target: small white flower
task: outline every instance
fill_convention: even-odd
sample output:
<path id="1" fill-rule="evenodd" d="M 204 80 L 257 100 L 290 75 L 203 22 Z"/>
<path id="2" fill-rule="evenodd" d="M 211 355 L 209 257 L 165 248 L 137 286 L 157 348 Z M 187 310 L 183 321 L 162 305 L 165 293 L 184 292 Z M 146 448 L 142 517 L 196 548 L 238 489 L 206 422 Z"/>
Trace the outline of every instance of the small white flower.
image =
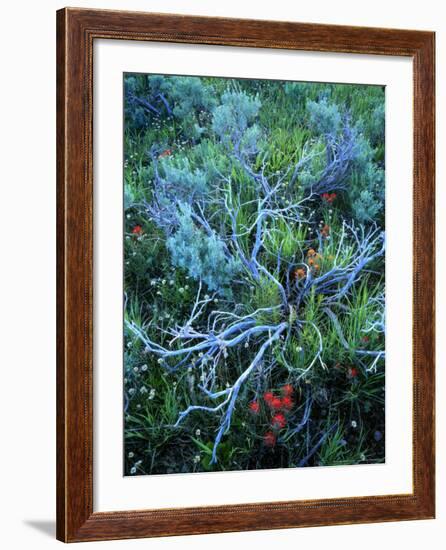
<path id="1" fill-rule="evenodd" d="M 152 279 L 150 283 L 152 285 L 150 286 L 155 286 L 157 283 L 156 279 Z"/>
<path id="2" fill-rule="evenodd" d="M 201 352 L 197 355 L 201 358 L 202 358 L 204 354 L 202 353 L 204 352 Z"/>
<path id="3" fill-rule="evenodd" d="M 189 285 L 185 285 L 185 289 L 188 290 L 189 289 Z"/>
<path id="4" fill-rule="evenodd" d="M 130 471 L 131 474 L 135 474 L 137 470 L 136 467 L 132 467 Z"/>
<path id="5" fill-rule="evenodd" d="M 136 388 L 131 388 L 127 391 L 129 391 L 129 394 L 134 394 L 136 390 L 134 389 Z"/>
<path id="6" fill-rule="evenodd" d="M 133 452 L 129 452 L 128 454 L 128 458 L 133 458 L 134 457 L 134 453 Z"/>
<path id="7" fill-rule="evenodd" d="M 174 285 L 174 280 L 169 280 L 169 285 L 172 286 Z"/>
<path id="8" fill-rule="evenodd" d="M 210 298 L 210 297 L 207 293 L 204 297 L 205 300 L 209 300 Z"/>
<path id="9" fill-rule="evenodd" d="M 144 385 L 142 388 L 141 386 L 140 393 L 144 394 L 147 393 L 148 390 L 147 389 Z"/>
<path id="10" fill-rule="evenodd" d="M 200 428 L 199 430 L 198 428 L 195 432 L 196 437 L 199 437 L 201 434 Z"/>
<path id="11" fill-rule="evenodd" d="M 164 278 L 162 281 L 162 285 L 165 285 L 166 284 L 166 280 Z"/>
<path id="12" fill-rule="evenodd" d="M 352 428 L 356 428 L 357 426 L 357 422 L 354 420 L 352 420 L 351 423 Z"/>
<path id="13" fill-rule="evenodd" d="M 249 344 L 247 341 L 244 345 L 245 348 L 249 348 Z"/>
<path id="14" fill-rule="evenodd" d="M 156 361 L 160 364 L 162 364 L 164 361 L 164 359 L 162 358 L 160 358 Z"/>
<path id="15" fill-rule="evenodd" d="M 196 465 L 197 464 L 199 463 L 201 459 L 199 455 L 195 455 L 193 459 L 193 461 Z"/>
<path id="16" fill-rule="evenodd" d="M 179 291 L 181 294 L 184 293 L 185 290 L 182 286 L 181 288 L 180 286 Z"/>
<path id="17" fill-rule="evenodd" d="M 133 370 L 136 374 L 137 373 L 139 372 L 139 368 L 138 367 L 134 367 Z"/>
<path id="18" fill-rule="evenodd" d="M 136 406 L 136 407 L 138 410 L 141 409 L 141 404 L 138 403 Z"/>
<path id="19" fill-rule="evenodd" d="M 141 371 L 145 372 L 146 370 L 147 372 L 148 368 L 147 364 L 145 364 L 141 366 Z"/>

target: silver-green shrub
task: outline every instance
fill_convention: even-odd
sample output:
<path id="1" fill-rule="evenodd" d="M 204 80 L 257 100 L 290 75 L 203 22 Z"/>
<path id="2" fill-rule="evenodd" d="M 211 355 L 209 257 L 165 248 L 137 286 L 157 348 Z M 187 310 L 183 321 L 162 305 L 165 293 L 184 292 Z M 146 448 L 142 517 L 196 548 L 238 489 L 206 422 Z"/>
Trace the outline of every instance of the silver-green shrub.
<path id="1" fill-rule="evenodd" d="M 241 263 L 227 254 L 224 243 L 216 233 L 208 234 L 202 229 L 196 226 L 192 218 L 192 211 L 190 206 L 184 203 L 179 206 L 178 221 L 178 227 L 174 234 L 167 240 L 167 247 L 170 253 L 173 264 L 186 270 L 193 279 L 203 281 L 211 291 L 216 291 L 223 295 L 230 295 L 230 284 L 236 274 L 241 268 Z"/>

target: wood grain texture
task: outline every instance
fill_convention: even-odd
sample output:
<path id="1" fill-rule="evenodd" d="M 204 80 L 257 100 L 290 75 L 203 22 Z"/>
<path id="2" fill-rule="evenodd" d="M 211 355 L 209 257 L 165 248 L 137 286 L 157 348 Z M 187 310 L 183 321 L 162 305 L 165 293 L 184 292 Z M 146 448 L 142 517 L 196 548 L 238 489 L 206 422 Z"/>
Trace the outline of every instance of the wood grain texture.
<path id="1" fill-rule="evenodd" d="M 434 517 L 435 502 L 434 413 L 434 244 L 434 33 L 430 32 L 201 17 L 65 8 L 57 13 L 57 538 L 65 542 L 206 533 L 429 518 Z M 413 429 L 413 494 L 285 502 L 176 509 L 111 512 L 93 512 L 93 403 L 92 388 L 93 366 L 93 208 L 92 145 L 93 41 L 99 38 L 243 46 L 316 51 L 408 56 L 414 60 L 414 254 L 413 390 L 414 402 Z"/>

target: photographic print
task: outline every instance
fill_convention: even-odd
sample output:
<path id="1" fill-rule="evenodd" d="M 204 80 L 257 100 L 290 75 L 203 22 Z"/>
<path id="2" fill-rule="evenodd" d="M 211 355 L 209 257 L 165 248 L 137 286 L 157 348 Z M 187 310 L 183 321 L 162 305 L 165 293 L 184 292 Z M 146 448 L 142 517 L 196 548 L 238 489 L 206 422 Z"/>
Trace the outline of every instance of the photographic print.
<path id="1" fill-rule="evenodd" d="M 57 11 L 57 536 L 63 542 L 121 539 L 425 519 L 435 518 L 435 32 L 428 31 L 71 8 Z"/>
<path id="2" fill-rule="evenodd" d="M 383 463 L 385 459 L 385 88 L 381 86 L 126 73 L 124 79 L 124 472 L 125 476 Z"/>

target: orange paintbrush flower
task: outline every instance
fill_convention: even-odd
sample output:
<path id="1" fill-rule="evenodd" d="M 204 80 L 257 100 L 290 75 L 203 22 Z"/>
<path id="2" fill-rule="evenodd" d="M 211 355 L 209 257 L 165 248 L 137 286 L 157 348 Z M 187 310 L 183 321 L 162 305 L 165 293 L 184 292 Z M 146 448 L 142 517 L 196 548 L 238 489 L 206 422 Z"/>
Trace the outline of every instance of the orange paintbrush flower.
<path id="1" fill-rule="evenodd" d="M 267 431 L 269 432 L 266 432 L 263 438 L 263 443 L 264 441 L 265 446 L 270 447 L 274 447 L 276 443 L 276 438 L 275 434 L 271 431 Z"/>

